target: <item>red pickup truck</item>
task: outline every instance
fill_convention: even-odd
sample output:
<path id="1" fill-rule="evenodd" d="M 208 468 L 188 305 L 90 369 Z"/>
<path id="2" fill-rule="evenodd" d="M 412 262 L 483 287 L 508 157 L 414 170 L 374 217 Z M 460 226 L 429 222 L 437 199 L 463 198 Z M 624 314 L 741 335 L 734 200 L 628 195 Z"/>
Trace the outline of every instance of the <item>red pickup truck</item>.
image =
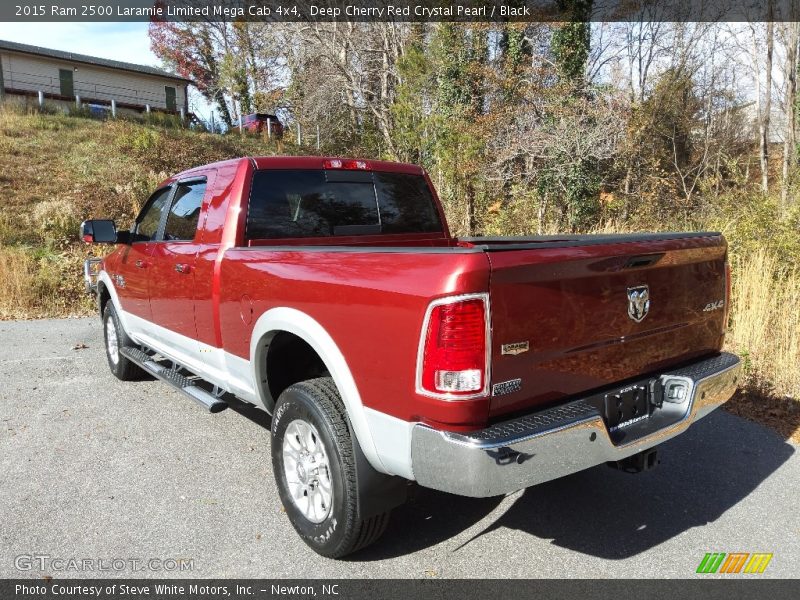
<path id="1" fill-rule="evenodd" d="M 405 500 L 409 483 L 472 497 L 502 495 L 603 463 L 633 472 L 656 465 L 655 447 L 729 399 L 738 383 L 739 359 L 722 351 L 730 289 L 725 240 L 719 232 L 501 238 L 452 238 L 431 181 L 421 167 L 389 162 L 313 157 L 240 158 L 195 168 L 168 179 L 154 192 L 128 232 L 105 220 L 86 221 L 81 228 L 84 241 L 117 244 L 108 257 L 86 264 L 87 284 L 97 293 L 110 369 L 122 381 L 149 374 L 170 383 L 213 412 L 235 402 L 249 402 L 271 414 L 272 465 L 280 496 L 294 528 L 318 553 L 337 558 L 367 545 L 383 534 L 391 509 Z"/>

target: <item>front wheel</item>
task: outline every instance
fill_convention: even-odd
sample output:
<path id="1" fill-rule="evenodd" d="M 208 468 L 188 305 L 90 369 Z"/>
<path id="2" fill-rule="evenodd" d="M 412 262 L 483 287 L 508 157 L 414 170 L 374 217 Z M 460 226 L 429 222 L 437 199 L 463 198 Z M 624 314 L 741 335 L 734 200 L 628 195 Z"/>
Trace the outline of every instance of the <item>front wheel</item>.
<path id="1" fill-rule="evenodd" d="M 138 366 L 123 355 L 119 350 L 124 346 L 135 346 L 134 342 L 127 336 L 122 326 L 113 304 L 108 301 L 103 312 L 103 325 L 104 339 L 108 363 L 111 371 L 117 378 L 123 381 L 131 381 L 141 379 L 144 373 Z"/>
<path id="2" fill-rule="evenodd" d="M 373 543 L 387 528 L 390 511 L 362 520 L 358 514 L 356 470 L 352 436 L 339 393 L 331 378 L 318 378 L 289 386 L 279 397 L 273 417 L 271 450 L 273 469 L 281 500 L 293 526 L 306 544 L 323 556 L 339 558 Z"/>

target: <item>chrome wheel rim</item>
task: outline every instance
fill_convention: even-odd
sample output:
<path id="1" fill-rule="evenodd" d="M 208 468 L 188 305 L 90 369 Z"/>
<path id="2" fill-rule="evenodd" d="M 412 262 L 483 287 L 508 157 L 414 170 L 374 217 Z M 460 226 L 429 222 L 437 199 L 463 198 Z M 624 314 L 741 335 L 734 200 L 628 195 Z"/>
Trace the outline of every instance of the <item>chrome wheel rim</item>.
<path id="1" fill-rule="evenodd" d="M 119 361 L 119 347 L 117 333 L 113 317 L 109 317 L 106 322 L 106 344 L 109 357 L 111 361 L 115 366 Z"/>
<path id="2" fill-rule="evenodd" d="M 311 424 L 301 419 L 294 419 L 288 426 L 283 437 L 282 453 L 284 470 L 289 492 L 294 504 L 309 521 L 316 524 L 323 522 L 331 512 L 333 501 L 331 476 L 329 459 L 322 441 L 316 428 Z"/>

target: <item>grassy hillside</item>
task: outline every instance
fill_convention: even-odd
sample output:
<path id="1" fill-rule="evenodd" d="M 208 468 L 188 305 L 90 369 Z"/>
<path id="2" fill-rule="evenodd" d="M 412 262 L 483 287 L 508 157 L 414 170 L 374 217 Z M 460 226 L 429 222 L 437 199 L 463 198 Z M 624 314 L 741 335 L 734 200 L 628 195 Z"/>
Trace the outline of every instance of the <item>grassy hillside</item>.
<path id="1" fill-rule="evenodd" d="M 192 166 L 244 155 L 271 154 L 283 150 L 259 137 L 234 135 L 224 136 L 195 132 L 168 126 L 169 122 L 151 125 L 126 121 L 101 121 L 69 115 L 28 112 L 14 106 L 0 106 L 0 193 L 3 203 L 0 222 L 0 319 L 87 314 L 92 310 L 91 300 L 83 293 L 80 273 L 83 259 L 104 248 L 91 248 L 78 243 L 78 226 L 86 218 L 112 218 L 126 228 L 157 184 L 169 175 Z M 286 147 L 283 151 L 297 153 L 297 148 Z"/>
<path id="2" fill-rule="evenodd" d="M 285 149 L 258 137 L 198 133 L 159 124 L 146 124 L 123 121 L 99 121 L 67 115 L 28 113 L 0 105 L 0 192 L 3 204 L 0 225 L 0 319 L 45 317 L 90 314 L 95 306 L 83 291 L 81 271 L 83 259 L 102 249 L 79 244 L 77 237 L 78 224 L 87 217 L 110 217 L 126 228 L 156 185 L 168 175 L 195 165 L 243 155 L 297 154 L 303 151 L 287 143 Z M 776 204 L 768 198 L 733 198 L 691 228 L 722 229 L 731 243 L 734 289 L 729 347 L 744 357 L 749 380 L 749 390 L 732 409 L 770 422 L 787 436 L 796 435 L 800 419 L 800 378 L 800 304 L 799 243 L 796 228 L 776 218 Z M 648 229 L 648 225 L 629 222 L 604 224 L 602 231 Z M 513 206 L 504 218 L 519 224 Z"/>

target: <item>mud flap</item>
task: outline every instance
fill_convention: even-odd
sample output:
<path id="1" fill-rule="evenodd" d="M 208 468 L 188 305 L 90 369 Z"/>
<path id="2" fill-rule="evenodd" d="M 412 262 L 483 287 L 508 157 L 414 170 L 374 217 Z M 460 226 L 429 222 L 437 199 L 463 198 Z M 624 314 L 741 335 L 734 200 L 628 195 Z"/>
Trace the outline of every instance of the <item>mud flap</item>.
<path id="1" fill-rule="evenodd" d="M 359 518 L 364 519 L 384 513 L 406 502 L 408 494 L 409 481 L 401 477 L 386 475 L 375 470 L 366 458 L 357 439 L 353 436 L 358 494 L 358 504 Z"/>

